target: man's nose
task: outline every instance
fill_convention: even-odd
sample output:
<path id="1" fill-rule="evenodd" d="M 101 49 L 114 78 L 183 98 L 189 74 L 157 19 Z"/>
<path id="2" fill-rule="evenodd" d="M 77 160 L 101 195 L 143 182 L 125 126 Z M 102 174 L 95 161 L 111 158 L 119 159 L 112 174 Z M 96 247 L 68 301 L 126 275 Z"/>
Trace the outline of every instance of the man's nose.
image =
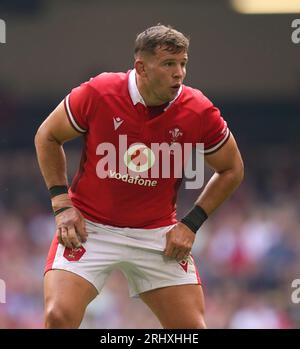
<path id="1" fill-rule="evenodd" d="M 181 65 L 177 65 L 179 66 L 176 66 L 176 68 L 173 74 L 173 77 L 178 79 L 182 79 L 184 75 L 184 69 Z"/>

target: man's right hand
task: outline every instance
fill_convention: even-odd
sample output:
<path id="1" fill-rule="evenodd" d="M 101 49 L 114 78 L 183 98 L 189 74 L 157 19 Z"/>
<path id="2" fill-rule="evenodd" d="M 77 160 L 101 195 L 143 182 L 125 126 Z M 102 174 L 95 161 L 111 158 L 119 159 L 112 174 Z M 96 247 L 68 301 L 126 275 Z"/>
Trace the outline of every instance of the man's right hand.
<path id="1" fill-rule="evenodd" d="M 69 248 L 78 248 L 81 246 L 82 242 L 86 242 L 88 234 L 86 232 L 84 219 L 80 212 L 74 207 L 70 207 L 57 215 L 55 218 L 56 219 L 57 233 L 59 243 Z"/>
<path id="2" fill-rule="evenodd" d="M 55 216 L 57 229 L 56 233 L 57 233 L 59 243 L 69 248 L 79 248 L 83 242 L 86 242 L 88 234 L 86 232 L 84 219 L 80 211 L 73 206 L 72 202 L 68 196 L 68 194 L 63 194 L 52 198 L 52 206 L 54 211 L 64 207 L 70 207 Z"/>

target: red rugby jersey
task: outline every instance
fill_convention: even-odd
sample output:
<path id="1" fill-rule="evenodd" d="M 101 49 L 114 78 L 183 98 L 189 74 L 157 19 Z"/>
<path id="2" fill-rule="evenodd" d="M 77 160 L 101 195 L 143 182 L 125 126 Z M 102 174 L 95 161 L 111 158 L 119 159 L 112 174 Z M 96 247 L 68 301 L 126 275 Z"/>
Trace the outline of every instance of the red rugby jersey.
<path id="1" fill-rule="evenodd" d="M 169 144 L 176 142 L 181 145 L 203 143 L 206 154 L 214 152 L 224 145 L 230 135 L 228 128 L 219 111 L 200 91 L 183 85 L 176 97 L 160 115 L 154 116 L 144 104 L 135 82 L 135 69 L 126 73 L 103 73 L 73 89 L 65 99 L 65 108 L 71 124 L 76 130 L 84 134 L 85 143 L 79 170 L 73 180 L 69 193 L 74 204 L 86 218 L 92 221 L 113 226 L 139 228 L 156 228 L 176 223 L 176 196 L 181 180 L 171 172 L 171 178 L 163 178 L 160 169 L 158 178 L 151 178 L 150 167 L 162 160 L 149 151 L 153 143 L 160 144 L 165 142 Z M 124 152 L 124 147 L 120 145 L 120 136 L 126 139 L 127 146 Z M 101 169 L 107 171 L 108 176 L 101 176 Z M 150 177 L 144 178 L 141 174 L 147 172 Z M 123 171 L 128 170 L 129 174 Z"/>

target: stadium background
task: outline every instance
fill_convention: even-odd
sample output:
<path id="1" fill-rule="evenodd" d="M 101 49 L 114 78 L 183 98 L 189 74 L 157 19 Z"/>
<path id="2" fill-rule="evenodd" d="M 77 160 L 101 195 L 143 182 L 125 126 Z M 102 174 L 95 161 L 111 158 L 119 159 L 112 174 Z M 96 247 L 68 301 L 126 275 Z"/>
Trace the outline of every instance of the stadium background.
<path id="1" fill-rule="evenodd" d="M 49 197 L 37 166 L 33 141 L 35 132 L 40 123 L 71 89 L 92 76 L 104 71 L 123 71 L 131 68 L 133 43 L 137 33 L 159 22 L 172 25 L 191 37 L 190 59 L 186 84 L 199 88 L 219 107 L 238 141 L 245 163 L 246 177 L 238 192 L 211 217 L 198 234 L 193 251 L 204 285 L 207 325 L 213 328 L 300 328 L 300 305 L 291 302 L 292 280 L 300 278 L 299 200 L 300 192 L 299 135 L 300 117 L 300 46 L 291 41 L 291 22 L 300 15 L 241 15 L 232 10 L 228 1 L 195 0 L 153 1 L 142 3 L 136 0 L 86 1 L 0 0 L 0 18 L 6 20 L 7 42 L 0 45 L 0 277 L 6 284 L 6 303 L 0 304 L 0 328 L 41 328 L 43 315 L 42 278 L 44 262 L 54 230 L 54 220 L 51 214 Z M 129 299 L 126 282 L 122 274 L 115 272 L 100 296 L 89 307 L 81 328 L 156 328 L 160 325 L 146 307 L 137 299 Z M 81 140 L 66 145 L 70 180 L 78 164 Z M 181 190 L 178 201 L 179 217 L 191 206 L 198 192 Z"/>

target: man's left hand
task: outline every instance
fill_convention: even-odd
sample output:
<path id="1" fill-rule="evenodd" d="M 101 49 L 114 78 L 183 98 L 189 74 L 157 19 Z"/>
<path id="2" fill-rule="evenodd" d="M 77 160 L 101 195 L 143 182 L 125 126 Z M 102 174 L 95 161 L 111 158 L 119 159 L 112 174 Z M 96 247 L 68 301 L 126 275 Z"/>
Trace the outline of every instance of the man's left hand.
<path id="1" fill-rule="evenodd" d="M 191 251 L 193 243 L 195 239 L 195 233 L 188 228 L 184 223 L 178 222 L 166 235 L 166 247 L 164 251 L 165 256 L 177 259 L 179 261 L 186 259 L 189 255 Z"/>

